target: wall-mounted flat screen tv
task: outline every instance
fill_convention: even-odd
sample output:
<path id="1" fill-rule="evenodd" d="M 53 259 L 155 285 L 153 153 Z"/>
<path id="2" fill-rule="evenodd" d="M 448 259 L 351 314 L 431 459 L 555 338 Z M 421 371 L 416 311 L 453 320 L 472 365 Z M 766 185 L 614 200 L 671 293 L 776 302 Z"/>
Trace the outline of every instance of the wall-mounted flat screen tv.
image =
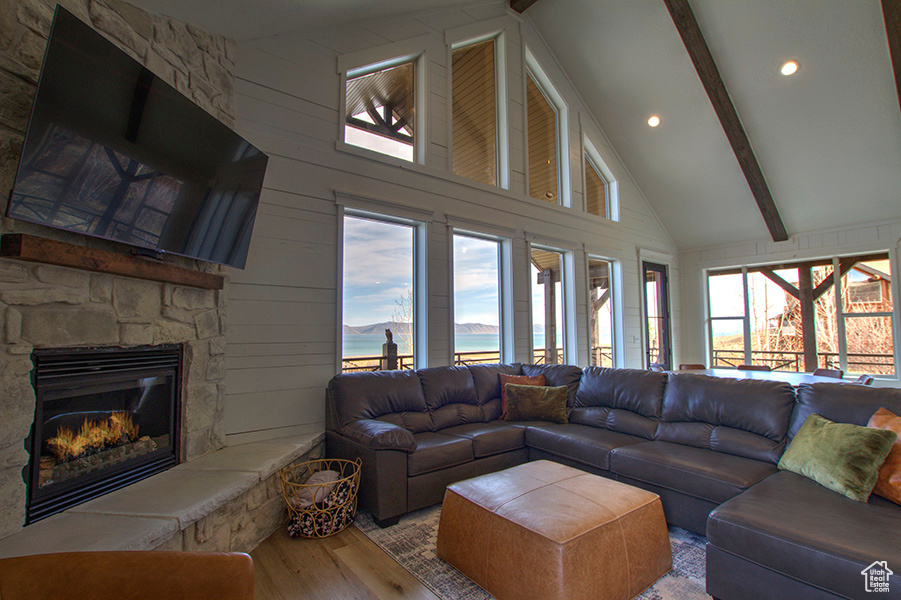
<path id="1" fill-rule="evenodd" d="M 176 254 L 240 268 L 244 267 L 268 158 L 267 156 L 63 8 L 57 7 L 7 214 L 13 218 L 117 241 L 158 252 Z"/>

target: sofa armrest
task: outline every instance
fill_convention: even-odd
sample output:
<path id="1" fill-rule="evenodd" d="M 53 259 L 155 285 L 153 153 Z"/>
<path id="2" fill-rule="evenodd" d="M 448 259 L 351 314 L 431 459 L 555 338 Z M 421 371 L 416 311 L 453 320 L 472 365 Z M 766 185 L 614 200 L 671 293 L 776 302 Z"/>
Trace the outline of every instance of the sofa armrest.
<path id="1" fill-rule="evenodd" d="M 398 450 L 411 453 L 416 450 L 417 445 L 412 433 L 405 428 L 387 422 L 374 419 L 364 419 L 349 423 L 342 430 L 343 435 L 354 441 L 376 450 Z"/>

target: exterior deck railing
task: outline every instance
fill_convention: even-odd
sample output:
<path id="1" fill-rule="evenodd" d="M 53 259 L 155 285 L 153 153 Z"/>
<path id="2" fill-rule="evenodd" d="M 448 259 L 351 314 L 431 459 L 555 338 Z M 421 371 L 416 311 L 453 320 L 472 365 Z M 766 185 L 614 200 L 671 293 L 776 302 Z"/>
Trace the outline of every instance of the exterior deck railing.
<path id="1" fill-rule="evenodd" d="M 459 366 L 481 364 L 501 363 L 501 356 L 498 350 L 491 351 L 472 351 L 456 352 L 454 356 L 454 365 Z M 381 367 L 383 359 L 382 355 L 369 355 L 371 356 L 347 357 L 342 359 L 342 372 L 379 371 Z M 592 364 L 598 366 L 612 366 L 612 347 L 593 347 L 592 352 Z M 407 370 L 415 368 L 412 354 L 398 355 L 398 369 Z M 546 352 L 543 348 L 534 350 L 533 357 L 533 364 L 546 364 Z M 563 349 L 557 349 L 557 364 L 565 363 Z"/>
<path id="2" fill-rule="evenodd" d="M 893 374 L 895 370 L 894 357 L 890 354 L 868 353 L 848 353 L 848 371 L 852 373 L 887 374 Z M 770 366 L 773 370 L 782 371 L 803 372 L 803 352 L 791 351 L 751 351 L 751 364 Z M 713 351 L 713 358 L 712 367 L 735 368 L 745 362 L 744 350 L 726 350 L 720 349 Z M 838 353 L 826 352 L 818 352 L 817 366 L 822 368 L 835 369 L 840 368 L 840 358 Z"/>

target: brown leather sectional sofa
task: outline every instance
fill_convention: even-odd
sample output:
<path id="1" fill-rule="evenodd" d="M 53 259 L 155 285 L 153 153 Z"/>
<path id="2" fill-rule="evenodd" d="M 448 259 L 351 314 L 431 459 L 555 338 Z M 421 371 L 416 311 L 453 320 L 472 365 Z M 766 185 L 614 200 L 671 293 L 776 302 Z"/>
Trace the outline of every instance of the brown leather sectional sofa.
<path id="1" fill-rule="evenodd" d="M 817 384 L 796 389 L 786 383 L 715 378 L 685 373 L 670 374 L 626 369 L 577 368 L 572 365 L 510 365 L 429 368 L 417 371 L 356 373 L 336 376 L 329 384 L 327 410 L 327 452 L 331 457 L 364 459 L 360 501 L 383 526 L 395 522 L 402 514 L 441 502 L 448 483 L 537 459 L 550 459 L 659 493 L 668 522 L 707 536 L 708 593 L 723 600 L 769 598 L 866 598 L 861 571 L 877 560 L 901 567 L 901 507 L 873 495 L 867 504 L 852 501 L 794 473 L 778 472 L 776 465 L 791 437 L 813 411 L 832 420 L 864 425 L 880 406 L 901 415 L 901 390 L 834 384 Z M 569 424 L 501 421 L 499 373 L 533 375 L 544 374 L 548 385 L 568 387 Z M 901 598 L 900 582 L 882 597 Z"/>

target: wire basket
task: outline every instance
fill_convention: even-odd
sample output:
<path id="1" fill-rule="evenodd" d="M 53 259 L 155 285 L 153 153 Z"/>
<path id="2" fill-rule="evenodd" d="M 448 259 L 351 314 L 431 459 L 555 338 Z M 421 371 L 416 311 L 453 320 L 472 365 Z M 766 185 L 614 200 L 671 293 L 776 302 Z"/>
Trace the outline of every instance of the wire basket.
<path id="1" fill-rule="evenodd" d="M 288 532 L 291 537 L 324 538 L 341 532 L 353 522 L 356 511 L 362 460 L 358 458 L 354 461 L 339 459 L 321 459 L 305 462 L 280 470 L 280 480 L 289 515 Z M 332 475 L 325 482 L 307 482 L 317 473 Z"/>

